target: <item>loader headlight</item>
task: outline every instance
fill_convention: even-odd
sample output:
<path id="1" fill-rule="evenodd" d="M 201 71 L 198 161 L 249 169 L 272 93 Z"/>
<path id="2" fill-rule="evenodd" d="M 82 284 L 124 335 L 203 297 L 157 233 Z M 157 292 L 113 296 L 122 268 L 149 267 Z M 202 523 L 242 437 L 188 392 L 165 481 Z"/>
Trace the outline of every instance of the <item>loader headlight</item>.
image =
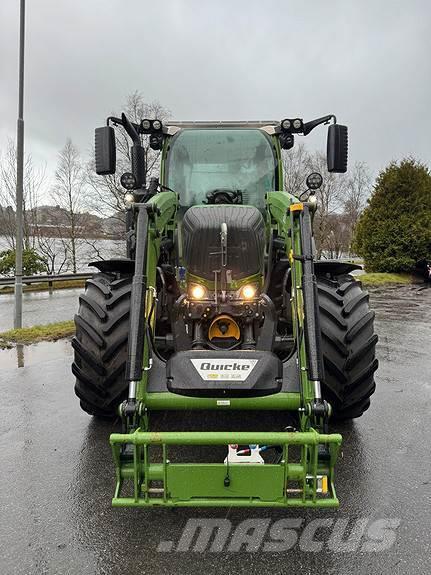
<path id="1" fill-rule="evenodd" d="M 204 299 L 206 295 L 207 291 L 206 291 L 205 287 L 202 286 L 198 284 L 195 284 L 191 286 L 189 291 L 192 298 L 198 300 Z"/>
<path id="2" fill-rule="evenodd" d="M 127 190 L 133 190 L 136 186 L 136 181 L 135 177 L 132 173 L 128 172 L 127 172 L 121 175 L 120 182 L 123 188 Z"/>
<path id="3" fill-rule="evenodd" d="M 309 175 L 306 180 L 306 184 L 309 190 L 316 190 L 320 188 L 322 186 L 323 182 L 323 178 L 321 174 L 317 172 L 316 172 L 309 174 Z"/>
<path id="4" fill-rule="evenodd" d="M 240 294 L 242 298 L 249 300 L 253 299 L 256 295 L 257 291 L 256 287 L 252 285 L 245 285 L 245 286 L 241 288 Z"/>
<path id="5" fill-rule="evenodd" d="M 133 203 L 135 199 L 134 196 L 134 194 L 130 192 L 129 192 L 124 195 L 124 200 L 127 206 Z"/>

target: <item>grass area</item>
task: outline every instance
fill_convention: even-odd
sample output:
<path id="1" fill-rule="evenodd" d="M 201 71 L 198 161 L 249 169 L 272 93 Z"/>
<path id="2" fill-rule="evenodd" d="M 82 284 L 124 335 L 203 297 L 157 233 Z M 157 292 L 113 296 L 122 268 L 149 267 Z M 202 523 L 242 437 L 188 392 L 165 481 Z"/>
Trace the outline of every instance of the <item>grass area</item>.
<path id="1" fill-rule="evenodd" d="M 360 259 L 354 259 L 356 260 L 350 259 L 345 259 L 347 260 L 342 260 L 351 263 L 360 265 L 364 265 L 364 261 Z"/>
<path id="2" fill-rule="evenodd" d="M 65 280 L 63 281 L 59 281 L 53 282 L 52 288 L 53 290 L 62 289 L 80 288 L 85 286 L 85 280 Z M 43 282 L 39 283 L 35 283 L 27 285 L 23 284 L 23 291 L 26 292 L 42 291 L 46 291 L 50 290 L 48 282 Z M 7 294 L 14 293 L 14 287 L 10 286 L 6 286 L 0 290 L 0 294 Z"/>
<path id="3" fill-rule="evenodd" d="M 27 328 L 15 329 L 0 333 L 0 349 L 10 348 L 12 343 L 31 344 L 43 341 L 54 341 L 71 336 L 75 333 L 74 320 L 60 322 L 44 325 L 40 325 Z"/>
<path id="4" fill-rule="evenodd" d="M 412 275 L 405 273 L 367 273 L 360 275 L 356 276 L 358 280 L 362 282 L 366 286 L 374 287 L 377 286 L 393 285 L 398 284 L 404 284 L 404 285 L 412 283 Z"/>

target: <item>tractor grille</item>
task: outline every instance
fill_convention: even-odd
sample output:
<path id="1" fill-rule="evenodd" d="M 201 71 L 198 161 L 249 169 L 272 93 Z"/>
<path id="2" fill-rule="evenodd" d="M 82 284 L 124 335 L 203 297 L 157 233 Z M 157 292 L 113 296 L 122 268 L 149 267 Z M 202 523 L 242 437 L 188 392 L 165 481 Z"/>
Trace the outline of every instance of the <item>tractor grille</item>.
<path id="1" fill-rule="evenodd" d="M 262 273 L 263 265 L 265 238 L 265 228 L 263 218 L 258 209 L 252 206 L 222 205 L 213 205 L 209 206 L 195 206 L 186 211 L 183 222 L 183 254 L 188 273 L 210 280 L 214 279 L 214 270 L 220 269 L 220 231 L 222 223 L 226 223 L 228 232 L 227 241 L 227 267 L 232 273 L 232 279 L 236 280 L 245 278 L 258 273 Z"/>

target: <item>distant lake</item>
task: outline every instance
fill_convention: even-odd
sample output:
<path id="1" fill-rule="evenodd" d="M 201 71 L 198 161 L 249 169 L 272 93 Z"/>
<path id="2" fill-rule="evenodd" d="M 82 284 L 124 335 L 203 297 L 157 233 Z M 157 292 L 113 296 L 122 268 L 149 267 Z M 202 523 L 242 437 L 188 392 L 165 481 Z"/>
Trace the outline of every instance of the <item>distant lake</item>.
<path id="1" fill-rule="evenodd" d="M 106 259 L 113 257 L 125 257 L 125 251 L 126 245 L 124 240 L 100 239 L 84 239 L 80 238 L 76 240 L 77 254 L 77 272 L 83 272 L 88 271 L 88 263 L 95 260 Z M 61 239 L 57 238 L 43 238 L 44 241 L 48 241 L 52 250 L 56 255 L 56 267 L 64 260 L 64 248 Z M 10 248 L 7 237 L 0 235 L 0 252 Z M 72 273 L 70 265 L 62 268 L 61 273 Z M 35 241 L 35 249 L 43 257 L 44 255 L 42 250 L 38 249 L 37 241 Z"/>

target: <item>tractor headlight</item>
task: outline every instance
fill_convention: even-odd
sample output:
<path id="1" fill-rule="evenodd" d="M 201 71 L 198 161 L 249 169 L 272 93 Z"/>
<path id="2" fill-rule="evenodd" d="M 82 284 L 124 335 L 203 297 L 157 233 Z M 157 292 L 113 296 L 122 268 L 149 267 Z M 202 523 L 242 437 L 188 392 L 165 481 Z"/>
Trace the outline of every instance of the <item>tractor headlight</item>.
<path id="1" fill-rule="evenodd" d="M 145 119 L 141 120 L 141 126 L 143 130 L 147 131 L 151 129 L 151 121 L 148 119 Z"/>
<path id="2" fill-rule="evenodd" d="M 302 124 L 302 123 L 301 119 L 294 119 L 292 123 L 295 130 L 299 130 L 301 128 Z"/>
<path id="3" fill-rule="evenodd" d="M 240 292 L 240 296 L 246 300 L 250 300 L 254 298 L 257 292 L 257 290 L 255 286 L 251 285 L 246 285 L 241 288 Z"/>
<path id="4" fill-rule="evenodd" d="M 284 119 L 281 123 L 282 128 L 285 130 L 289 130 L 291 127 L 291 121 L 288 119 Z"/>
<path id="5" fill-rule="evenodd" d="M 152 126 L 154 130 L 158 131 L 162 129 L 162 124 L 160 120 L 156 119 L 152 121 Z"/>
<path id="6" fill-rule="evenodd" d="M 198 300 L 204 299 L 207 294 L 207 292 L 206 288 L 198 284 L 194 284 L 190 286 L 190 290 L 189 291 L 191 298 Z"/>

